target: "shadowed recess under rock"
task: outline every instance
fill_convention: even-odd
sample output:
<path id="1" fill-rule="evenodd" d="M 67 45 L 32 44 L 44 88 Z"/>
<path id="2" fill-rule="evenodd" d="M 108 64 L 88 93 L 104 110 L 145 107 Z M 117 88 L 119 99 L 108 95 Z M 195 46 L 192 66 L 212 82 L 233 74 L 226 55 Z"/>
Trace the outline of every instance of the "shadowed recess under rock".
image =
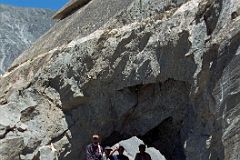
<path id="1" fill-rule="evenodd" d="M 90 96 L 90 99 L 102 98 L 99 99 L 98 108 L 105 108 L 106 113 L 98 113 L 90 110 L 91 114 L 88 113 L 91 107 L 86 108 L 85 106 L 89 106 L 93 105 L 90 101 L 80 107 L 65 113 L 68 118 L 68 122 L 70 126 L 70 131 L 72 136 L 71 143 L 71 148 L 72 152 L 68 155 L 68 159 L 73 159 L 79 156 L 78 150 L 82 150 L 79 146 L 79 142 L 82 141 L 80 136 L 83 128 L 87 127 L 91 123 L 92 128 L 89 132 L 89 136 L 92 132 L 101 133 L 103 136 L 103 146 L 111 146 L 122 140 L 128 139 L 133 136 L 137 136 L 144 140 L 146 144 L 154 147 L 160 151 L 167 159 L 172 160 L 176 158 L 183 160 L 185 159 L 183 148 L 184 137 L 185 139 L 187 135 L 180 134 L 183 128 L 189 127 L 182 122 L 187 121 L 188 116 L 191 103 L 188 97 L 190 85 L 187 83 L 170 79 L 162 83 L 132 86 L 121 90 L 106 90 L 106 86 L 98 91 L 105 92 L 99 97 L 99 94 L 94 94 Z M 82 118 L 85 119 L 87 118 L 96 120 L 90 122 L 82 123 L 78 123 Z M 106 122 L 98 119 L 103 116 L 107 116 L 108 118 Z M 103 127 L 101 128 L 97 127 L 100 123 Z M 96 86 L 92 85 L 90 86 L 94 88 Z M 108 101 L 113 103 L 104 103 Z M 118 105 L 122 106 L 120 109 Z M 111 106 L 106 106 L 107 104 Z"/>

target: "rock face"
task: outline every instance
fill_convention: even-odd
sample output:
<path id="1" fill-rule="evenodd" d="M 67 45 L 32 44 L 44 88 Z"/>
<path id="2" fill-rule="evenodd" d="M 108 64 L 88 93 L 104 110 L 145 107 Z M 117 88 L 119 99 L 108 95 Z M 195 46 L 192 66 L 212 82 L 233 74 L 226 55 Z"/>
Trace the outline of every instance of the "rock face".
<path id="1" fill-rule="evenodd" d="M 23 53 L 14 63 L 10 71 L 1 76 L 0 85 L 0 135 L 0 159 L 37 159 L 48 156 L 41 155 L 43 147 L 53 144 L 57 151 L 60 159 L 69 160 L 84 159 L 85 146 L 90 143 L 89 138 L 93 133 L 99 133 L 103 139 L 103 145 L 112 145 L 122 140 L 135 136 L 143 140 L 146 144 L 159 150 L 167 160 L 238 160 L 240 156 L 240 98 L 240 67 L 239 63 L 240 47 L 240 21 L 239 12 L 240 0 L 176 0 L 172 1 L 166 0 L 111 0 L 107 1 L 91 0 L 87 5 L 61 21 L 46 34 L 29 50 Z"/>
<path id="2" fill-rule="evenodd" d="M 4 73 L 7 69 L 12 63 L 15 58 L 26 49 L 30 47 L 31 44 L 51 27 L 55 23 L 51 19 L 51 17 L 54 13 L 54 11 L 43 9 L 20 8 L 3 5 L 0 4 L 0 63 L 0 74 Z"/>

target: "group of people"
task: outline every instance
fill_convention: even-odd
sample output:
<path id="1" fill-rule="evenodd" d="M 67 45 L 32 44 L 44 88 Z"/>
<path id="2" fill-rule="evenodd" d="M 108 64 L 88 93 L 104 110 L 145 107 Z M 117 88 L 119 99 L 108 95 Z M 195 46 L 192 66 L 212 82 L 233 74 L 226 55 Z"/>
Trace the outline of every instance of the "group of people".
<path id="1" fill-rule="evenodd" d="M 86 160 L 129 160 L 129 158 L 125 155 L 123 154 L 125 149 L 124 148 L 123 146 L 119 146 L 118 148 L 114 149 L 108 146 L 103 149 L 101 145 L 100 144 L 100 139 L 99 135 L 96 134 L 92 136 L 92 143 L 90 144 L 86 147 Z M 147 153 L 145 152 L 146 148 L 147 147 L 143 144 L 139 145 L 139 153 L 137 153 L 134 160 L 151 160 L 151 156 Z M 117 150 L 118 154 L 114 154 Z"/>

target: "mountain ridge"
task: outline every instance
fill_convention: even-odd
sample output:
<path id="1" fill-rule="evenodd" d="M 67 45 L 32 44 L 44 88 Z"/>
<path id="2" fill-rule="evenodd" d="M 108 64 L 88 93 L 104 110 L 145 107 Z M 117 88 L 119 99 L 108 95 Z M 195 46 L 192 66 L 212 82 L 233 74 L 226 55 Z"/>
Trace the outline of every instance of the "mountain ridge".
<path id="1" fill-rule="evenodd" d="M 5 72 L 14 60 L 17 57 L 25 50 L 29 48 L 32 44 L 34 42 L 43 34 L 54 25 L 54 21 L 51 18 L 54 13 L 55 12 L 48 9 L 32 8 L 22 7 L 18 7 L 2 4 L 0 4 L 0 43 L 0 72 L 1 74 Z"/>

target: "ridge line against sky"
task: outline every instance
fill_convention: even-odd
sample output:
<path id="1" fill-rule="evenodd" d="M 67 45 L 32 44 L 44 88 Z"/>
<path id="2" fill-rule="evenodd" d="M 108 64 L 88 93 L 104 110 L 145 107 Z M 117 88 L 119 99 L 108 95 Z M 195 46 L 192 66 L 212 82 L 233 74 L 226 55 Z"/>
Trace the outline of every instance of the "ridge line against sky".
<path id="1" fill-rule="evenodd" d="M 10 5 L 12 6 L 23 7 L 40 8 L 45 8 L 53 10 L 57 10 L 64 6 L 68 1 L 69 0 L 0 0 L 0 4 Z"/>

